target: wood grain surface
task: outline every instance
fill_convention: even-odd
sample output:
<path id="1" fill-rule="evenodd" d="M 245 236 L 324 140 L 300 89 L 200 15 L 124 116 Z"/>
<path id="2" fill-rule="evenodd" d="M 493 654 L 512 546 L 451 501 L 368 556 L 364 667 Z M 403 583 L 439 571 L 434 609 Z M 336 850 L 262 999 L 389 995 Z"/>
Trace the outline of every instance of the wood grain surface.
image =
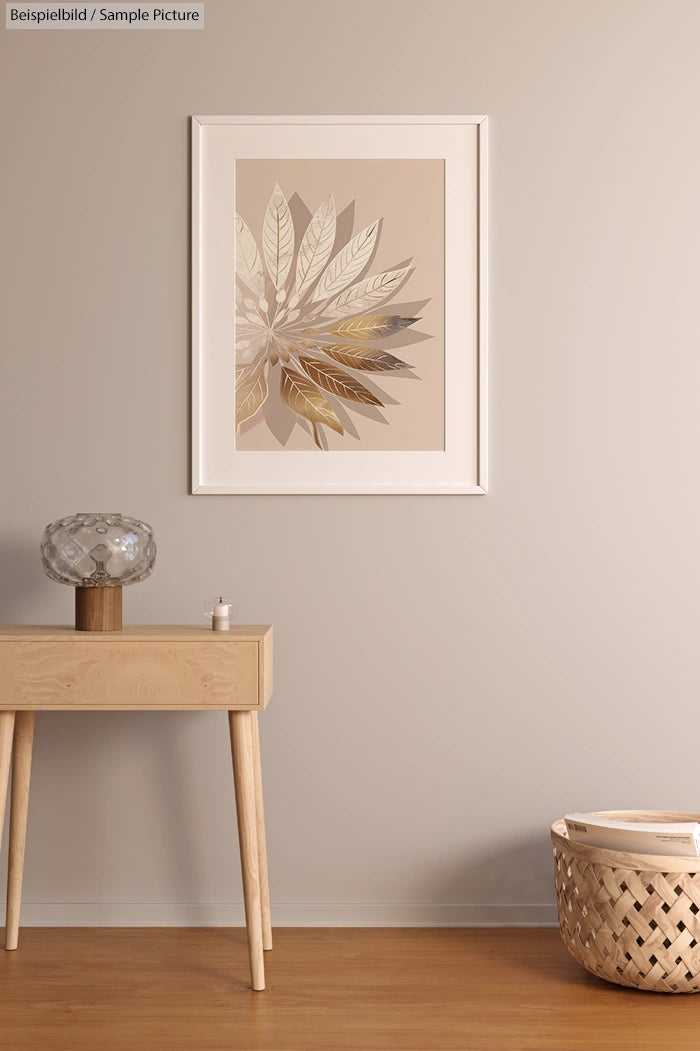
<path id="1" fill-rule="evenodd" d="M 20 914 L 28 809 L 35 716 L 30 710 L 16 713 L 15 720 L 12 766 L 8 875 L 7 890 L 7 922 L 5 948 L 9 950 L 17 949 Z"/>
<path id="2" fill-rule="evenodd" d="M 275 929 L 275 952 L 266 955 L 267 990 L 255 994 L 249 986 L 245 929 L 25 929 L 19 952 L 0 953 L 1 1045 L 11 1051 L 142 1051 L 385 1051 L 689 1051 L 698 1046 L 698 997 L 672 997 L 620 988 L 596 979 L 569 958 L 556 929 Z"/>
<path id="3" fill-rule="evenodd" d="M 125 640 L 149 638 L 179 640 L 184 638 L 222 640 L 233 638 L 251 641 L 260 641 L 265 638 L 271 638 L 271 625 L 231 625 L 228 632 L 218 633 L 212 631 L 209 625 L 203 623 L 199 625 L 124 625 L 119 634 L 119 638 Z M 71 625 L 45 625 L 10 625 L 0 626 L 0 640 L 5 638 L 18 639 L 33 639 L 39 637 L 59 639 L 76 638 L 83 640 L 92 639 L 98 644 L 106 637 L 102 631 L 90 632 L 78 631 Z"/>
<path id="4" fill-rule="evenodd" d="M 264 707 L 271 693 L 271 629 L 265 626 L 241 626 L 231 632 L 214 632 L 209 628 L 181 626 L 134 626 L 115 633 L 74 631 L 51 626 L 0 628 L 0 707 L 17 710 L 132 709 L 247 709 Z"/>
<path id="5" fill-rule="evenodd" d="M 15 713 L 11 711 L 0 711 L 0 839 L 1 839 L 8 792 L 8 780 L 10 768 L 15 720 Z"/>
<path id="6" fill-rule="evenodd" d="M 77 586 L 75 590 L 75 629 L 85 631 L 112 631 L 121 630 L 123 625 L 122 616 L 122 586 L 106 587 L 83 587 Z"/>
<path id="7" fill-rule="evenodd" d="M 265 988 L 262 915 L 259 860 L 258 831 L 256 807 L 255 759 L 253 729 L 254 712 L 232 711 L 228 715 L 229 721 L 235 789 L 239 846 L 252 986 L 254 990 L 261 991 Z"/>

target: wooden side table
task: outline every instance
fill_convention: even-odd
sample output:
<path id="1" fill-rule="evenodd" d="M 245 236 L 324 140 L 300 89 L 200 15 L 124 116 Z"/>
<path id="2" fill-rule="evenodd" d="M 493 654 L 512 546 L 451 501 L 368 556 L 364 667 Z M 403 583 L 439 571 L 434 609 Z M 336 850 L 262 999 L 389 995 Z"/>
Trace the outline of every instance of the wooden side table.
<path id="1" fill-rule="evenodd" d="M 60 626 L 15 626 L 0 628 L 0 834 L 3 825 L 11 756 L 12 771 L 6 936 L 6 949 L 17 949 L 35 711 L 138 710 L 227 710 L 230 732 L 251 980 L 254 990 L 265 988 L 263 950 L 272 946 L 266 846 L 257 712 L 265 708 L 272 691 L 272 628 L 268 626 L 234 626 L 227 632 L 213 632 L 209 627 L 169 626 L 128 626 L 117 632 L 86 632 Z"/>

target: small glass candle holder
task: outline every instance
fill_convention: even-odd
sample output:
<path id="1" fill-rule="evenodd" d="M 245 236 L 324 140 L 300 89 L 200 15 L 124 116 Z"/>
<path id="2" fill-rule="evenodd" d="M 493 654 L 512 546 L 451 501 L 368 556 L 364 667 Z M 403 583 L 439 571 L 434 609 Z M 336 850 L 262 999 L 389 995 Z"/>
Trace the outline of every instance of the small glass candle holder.
<path id="1" fill-rule="evenodd" d="M 216 631 L 229 631 L 231 615 L 233 604 L 229 598 L 221 596 L 207 598 L 204 608 L 204 615 L 212 619 L 212 629 Z"/>

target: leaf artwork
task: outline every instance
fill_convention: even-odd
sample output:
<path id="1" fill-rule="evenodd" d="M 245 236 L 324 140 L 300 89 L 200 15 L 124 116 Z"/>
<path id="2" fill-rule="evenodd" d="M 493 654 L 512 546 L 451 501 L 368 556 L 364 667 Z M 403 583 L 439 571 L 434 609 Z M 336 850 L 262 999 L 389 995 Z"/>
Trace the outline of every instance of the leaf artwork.
<path id="1" fill-rule="evenodd" d="M 236 241 L 235 264 L 237 277 L 241 279 L 245 285 L 259 297 L 263 297 L 265 293 L 265 281 L 261 258 L 254 238 L 248 226 L 240 216 L 236 213 L 235 222 Z"/>
<path id="2" fill-rule="evenodd" d="M 328 299 L 354 280 L 363 270 L 373 254 L 379 229 L 378 219 L 361 232 L 345 247 L 336 255 L 322 275 L 311 302 L 320 303 Z"/>
<path id="3" fill-rule="evenodd" d="M 263 366 L 237 365 L 235 371 L 235 407 L 236 427 L 254 415 L 263 404 L 268 396 L 268 388 Z"/>
<path id="4" fill-rule="evenodd" d="M 319 386 L 338 397 L 361 403 L 373 405 L 382 405 L 383 403 L 365 387 L 355 377 L 332 365 L 321 360 L 303 356 L 299 356 L 299 363 L 310 378 Z"/>
<path id="5" fill-rule="evenodd" d="M 263 228 L 263 252 L 268 272 L 276 289 L 282 290 L 290 270 L 294 248 L 294 227 L 288 204 L 279 186 L 275 185 L 265 216 Z"/>
<path id="6" fill-rule="evenodd" d="M 321 448 L 317 428 L 317 424 L 326 424 L 342 436 L 344 432 L 343 427 L 331 406 L 315 385 L 303 374 L 283 366 L 281 370 L 281 383 L 280 392 L 283 399 L 291 409 L 311 422 L 313 426 L 314 438 L 317 445 Z"/>
<path id="7" fill-rule="evenodd" d="M 403 331 L 420 319 L 376 312 L 393 299 L 414 270 L 411 264 L 374 274 L 367 273 L 378 246 L 381 228 L 380 217 L 338 246 L 338 226 L 335 200 L 330 193 L 302 229 L 295 230 L 292 212 L 282 188 L 275 184 L 262 220 L 260 248 L 245 218 L 235 215 L 236 338 L 235 343 L 235 429 L 258 427 L 270 411 L 269 391 L 272 384 L 280 384 L 276 413 L 287 411 L 307 430 L 311 448 L 328 449 L 323 426 L 348 440 L 346 432 L 338 412 L 361 406 L 381 407 L 396 400 L 368 388 L 355 373 L 390 373 L 413 369 L 413 365 L 375 344 L 394 336 L 392 350 Z"/>
<path id="8" fill-rule="evenodd" d="M 367 341 L 387 337 L 395 334 L 416 322 L 419 318 L 405 318 L 397 316 L 371 315 L 345 320 L 329 327 L 328 332 L 333 335 L 352 340 Z"/>
<path id="9" fill-rule="evenodd" d="M 386 351 L 366 346 L 329 344 L 321 348 L 325 354 L 347 367 L 364 371 L 374 372 L 391 371 L 414 368 L 405 362 Z"/>
<path id="10" fill-rule="evenodd" d="M 336 232 L 336 211 L 333 197 L 331 194 L 312 218 L 301 242 L 297 261 L 295 287 L 290 301 L 294 307 L 301 297 L 310 289 L 327 264 L 334 243 Z"/>
<path id="11" fill-rule="evenodd" d="M 409 266 L 401 269 L 387 272 L 362 281 L 342 293 L 326 306 L 326 313 L 333 316 L 346 315 L 354 315 L 375 308 L 393 296 L 405 279 L 409 271 Z"/>

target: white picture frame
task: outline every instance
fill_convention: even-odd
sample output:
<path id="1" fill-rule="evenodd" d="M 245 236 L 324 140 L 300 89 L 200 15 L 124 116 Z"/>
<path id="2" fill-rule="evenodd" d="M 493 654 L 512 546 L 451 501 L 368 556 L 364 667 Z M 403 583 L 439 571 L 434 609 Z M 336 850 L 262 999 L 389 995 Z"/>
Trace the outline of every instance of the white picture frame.
<path id="1" fill-rule="evenodd" d="M 486 116 L 192 116 L 192 490 L 193 494 L 336 493 L 484 494 L 487 490 L 487 120 Z M 236 430 L 235 374 L 243 373 L 243 364 L 234 369 L 234 348 L 250 343 L 238 338 L 236 311 L 242 293 L 235 291 L 236 191 L 238 165 L 271 161 L 280 165 L 296 161 L 312 167 L 335 159 L 345 162 L 438 159 L 444 166 L 444 229 L 435 233 L 444 239 L 444 406 L 442 447 L 397 449 L 364 448 L 346 429 L 342 449 L 337 434 L 299 416 L 301 448 L 241 448 L 243 425 Z M 389 408 L 392 419 L 399 419 L 403 407 L 395 397 Z M 262 215 L 255 236 L 264 256 Z M 319 435 L 328 434 L 338 447 L 329 447 Z M 310 215 L 319 202 L 308 202 Z M 294 250 L 300 254 L 298 231 Z"/>

